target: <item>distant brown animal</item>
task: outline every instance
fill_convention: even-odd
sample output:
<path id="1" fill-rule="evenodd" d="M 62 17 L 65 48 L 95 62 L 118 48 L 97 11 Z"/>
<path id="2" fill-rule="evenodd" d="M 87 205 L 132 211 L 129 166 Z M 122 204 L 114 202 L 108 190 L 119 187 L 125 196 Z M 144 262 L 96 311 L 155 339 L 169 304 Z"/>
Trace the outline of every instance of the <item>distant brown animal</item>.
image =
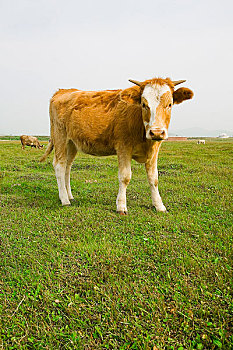
<path id="1" fill-rule="evenodd" d="M 25 145 L 27 146 L 31 146 L 31 148 L 33 147 L 41 149 L 42 147 L 43 149 L 43 145 L 40 145 L 40 144 L 37 138 L 33 136 L 22 135 L 21 137 L 20 135 L 21 146 L 22 144 L 22 149 L 25 149 Z"/>
<path id="2" fill-rule="evenodd" d="M 175 91 L 175 86 L 186 80 L 174 81 L 168 79 L 155 78 L 141 82 L 130 80 L 135 86 L 122 90 L 89 91 L 87 92 L 75 89 L 61 89 L 54 94 L 50 102 L 50 116 L 51 140 L 44 155 L 40 160 L 44 161 L 54 148 L 55 152 L 53 164 L 57 180 L 60 199 L 63 205 L 69 205 L 73 198 L 70 185 L 70 172 L 72 163 L 78 150 L 88 154 L 99 156 L 117 155 L 119 168 L 119 190 L 116 202 L 118 212 L 123 215 L 127 214 L 126 197 L 126 190 L 131 178 L 131 158 L 140 163 L 144 163 L 151 191 L 153 205 L 157 211 L 166 211 L 158 190 L 158 182 L 157 159 L 160 145 L 168 136 L 168 128 L 171 116 L 171 111 L 173 104 L 178 104 L 193 97 L 193 92 L 187 88 L 180 88 Z"/>

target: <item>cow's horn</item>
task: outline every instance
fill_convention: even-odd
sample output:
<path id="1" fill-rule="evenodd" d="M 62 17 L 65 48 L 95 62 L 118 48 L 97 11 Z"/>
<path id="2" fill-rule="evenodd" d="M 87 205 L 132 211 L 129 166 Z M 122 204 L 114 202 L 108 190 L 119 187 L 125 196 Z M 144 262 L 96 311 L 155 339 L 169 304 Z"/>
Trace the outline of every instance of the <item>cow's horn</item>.
<path id="1" fill-rule="evenodd" d="M 178 85 L 179 84 L 183 83 L 187 80 L 179 80 L 177 81 L 173 81 L 174 86 Z"/>
<path id="2" fill-rule="evenodd" d="M 130 82 L 139 86 L 141 86 L 141 82 L 134 80 L 129 79 Z"/>

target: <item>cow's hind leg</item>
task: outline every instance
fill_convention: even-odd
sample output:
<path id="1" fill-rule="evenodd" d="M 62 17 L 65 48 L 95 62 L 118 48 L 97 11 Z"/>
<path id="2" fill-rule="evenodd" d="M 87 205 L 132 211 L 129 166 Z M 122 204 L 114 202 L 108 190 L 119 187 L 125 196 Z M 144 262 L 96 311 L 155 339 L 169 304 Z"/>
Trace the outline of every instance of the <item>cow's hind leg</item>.
<path id="1" fill-rule="evenodd" d="M 55 148 L 55 154 L 54 158 L 53 163 L 54 168 L 58 186 L 59 193 L 59 197 L 61 201 L 62 205 L 70 205 L 70 203 L 68 195 L 66 188 L 65 181 L 66 168 L 67 162 L 67 156 L 66 154 L 67 150 L 65 146 L 65 149 L 59 148 L 61 149 Z"/>
<path id="2" fill-rule="evenodd" d="M 119 182 L 119 190 L 116 202 L 117 208 L 117 212 L 122 215 L 127 215 L 126 194 L 126 190 L 131 178 L 131 154 L 125 153 L 118 153 L 118 160 L 119 170 L 118 174 Z"/>
<path id="3" fill-rule="evenodd" d="M 71 167 L 77 153 L 77 149 L 73 142 L 71 141 L 70 140 L 67 146 L 67 160 L 65 176 L 65 184 L 69 200 L 74 200 L 71 190 L 70 181 L 70 177 Z"/>

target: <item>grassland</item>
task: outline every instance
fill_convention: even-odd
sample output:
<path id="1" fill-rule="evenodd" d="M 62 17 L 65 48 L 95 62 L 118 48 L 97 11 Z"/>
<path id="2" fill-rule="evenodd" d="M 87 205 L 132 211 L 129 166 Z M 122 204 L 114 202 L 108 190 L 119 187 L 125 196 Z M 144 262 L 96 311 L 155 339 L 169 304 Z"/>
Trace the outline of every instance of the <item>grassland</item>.
<path id="1" fill-rule="evenodd" d="M 232 239 L 232 140 L 209 141 L 204 145 L 198 145 L 194 142 L 165 142 L 161 148 L 159 160 L 159 180 L 160 192 L 169 213 L 156 213 L 151 206 L 151 200 L 144 167 L 132 161 L 133 178 L 127 190 L 129 216 L 118 216 L 115 212 L 115 201 L 118 189 L 117 176 L 117 161 L 115 157 L 95 158 L 79 153 L 73 166 L 71 183 L 76 202 L 70 207 L 60 207 L 56 182 L 50 158 L 46 163 L 40 164 L 38 160 L 43 151 L 29 148 L 22 152 L 18 141 L 0 142 L 1 189 L 0 294 L 0 349 L 122 349 L 182 350 L 187 349 L 233 349 L 233 295 L 232 262 L 233 258 Z"/>

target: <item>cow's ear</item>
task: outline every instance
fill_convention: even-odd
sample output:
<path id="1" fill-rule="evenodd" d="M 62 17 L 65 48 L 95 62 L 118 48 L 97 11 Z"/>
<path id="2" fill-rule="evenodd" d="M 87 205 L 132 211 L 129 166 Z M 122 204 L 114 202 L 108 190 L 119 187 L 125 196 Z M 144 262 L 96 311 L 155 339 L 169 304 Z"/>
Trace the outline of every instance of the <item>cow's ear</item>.
<path id="1" fill-rule="evenodd" d="M 178 89 L 173 93 L 173 103 L 175 104 L 179 104 L 186 100 L 191 99 L 192 99 L 193 95 L 194 95 L 193 91 L 187 88 L 183 87 Z"/>

